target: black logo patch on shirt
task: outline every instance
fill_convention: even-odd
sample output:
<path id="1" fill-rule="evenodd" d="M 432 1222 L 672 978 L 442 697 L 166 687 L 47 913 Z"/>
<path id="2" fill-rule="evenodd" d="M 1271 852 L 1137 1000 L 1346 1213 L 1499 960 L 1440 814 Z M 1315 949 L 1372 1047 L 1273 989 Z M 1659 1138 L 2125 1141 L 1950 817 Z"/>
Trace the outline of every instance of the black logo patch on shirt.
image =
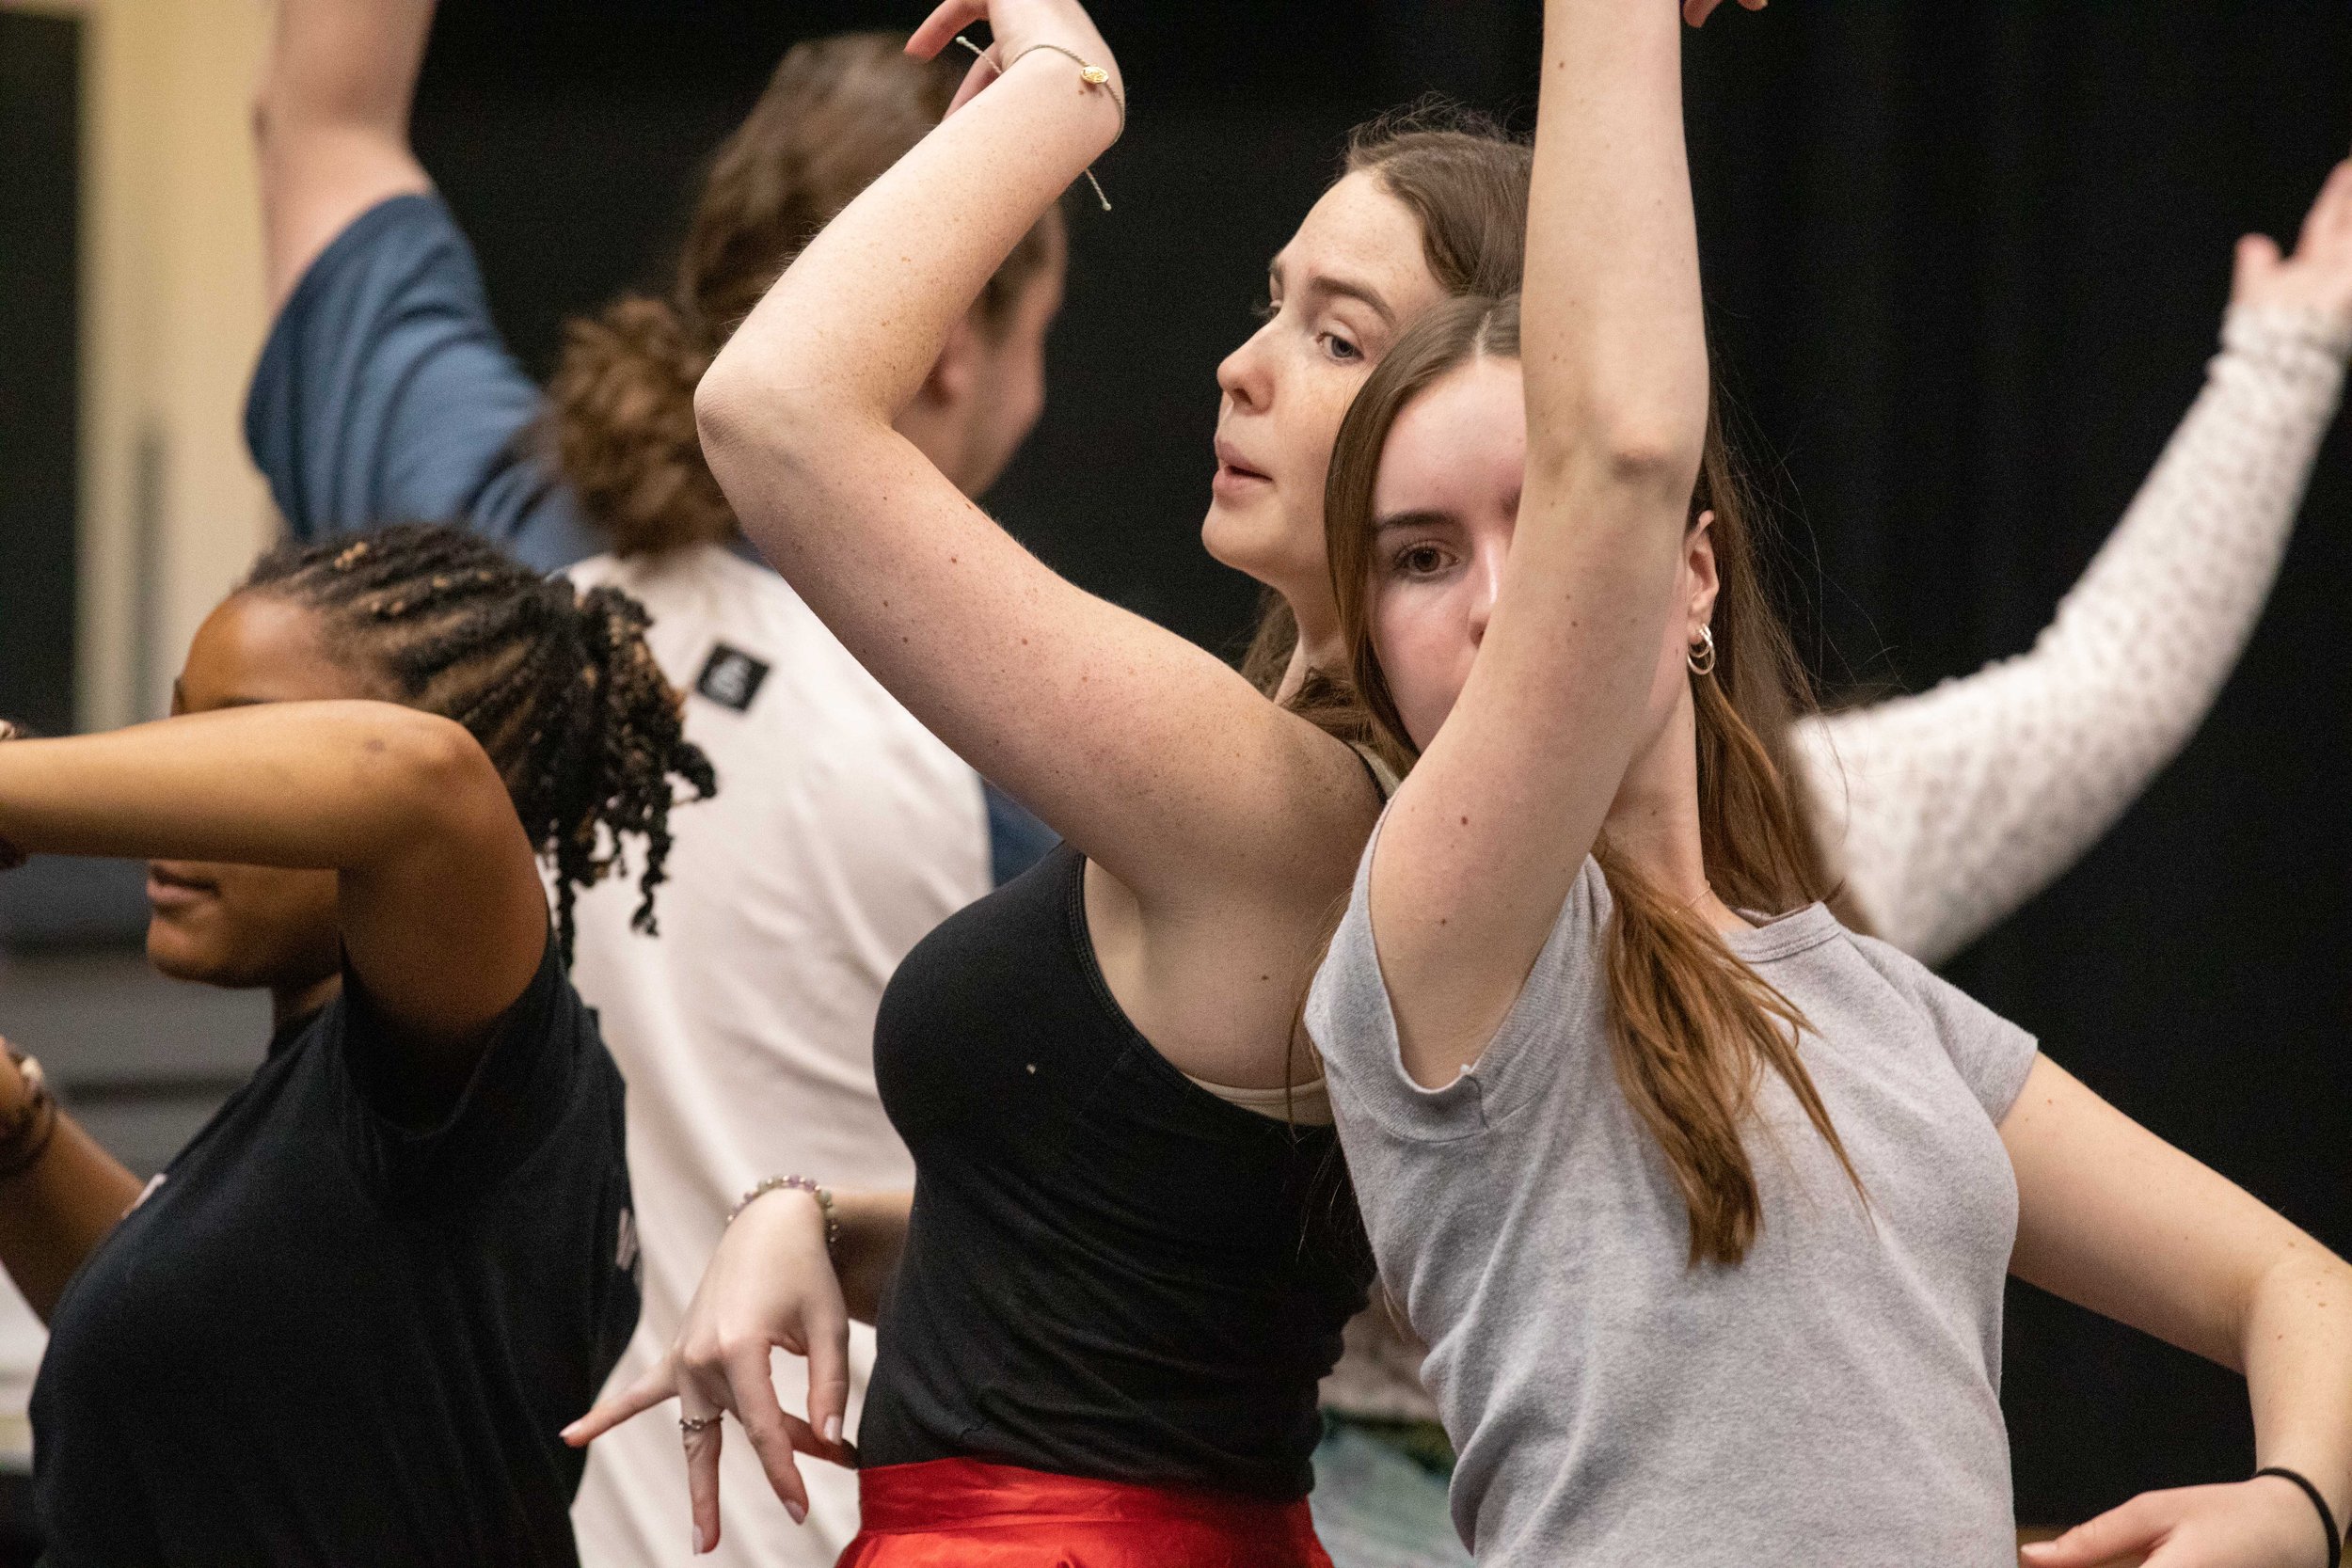
<path id="1" fill-rule="evenodd" d="M 738 712 L 748 711 L 771 669 L 771 665 L 722 641 L 714 645 L 694 685 L 697 691 L 707 700 Z"/>

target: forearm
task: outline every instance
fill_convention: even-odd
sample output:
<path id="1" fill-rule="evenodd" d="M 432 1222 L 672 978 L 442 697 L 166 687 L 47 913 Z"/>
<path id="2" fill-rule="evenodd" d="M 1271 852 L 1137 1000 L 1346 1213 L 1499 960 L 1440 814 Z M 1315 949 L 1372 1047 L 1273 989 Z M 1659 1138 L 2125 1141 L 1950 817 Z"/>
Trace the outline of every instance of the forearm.
<path id="1" fill-rule="evenodd" d="M 429 182 L 408 146 L 411 103 L 435 9 L 434 0 L 278 0 L 270 62 L 255 102 L 254 126 L 261 168 L 268 287 L 274 311 L 315 256 L 354 216 L 390 195 L 428 188 Z"/>
<path id="2" fill-rule="evenodd" d="M 2327 1496 L 2341 1528 L 2352 1517 L 2352 1270 L 2307 1237 L 2297 1236 L 2276 1264 L 2264 1274 L 2246 1312 L 2239 1349 L 2251 1400 L 2258 1465 L 2282 1465 L 2300 1472 Z"/>
<path id="3" fill-rule="evenodd" d="M 1543 79 L 1531 199 L 1523 331 L 1531 487 L 1544 468 L 1597 463 L 1687 492 L 1706 431 L 1708 381 L 1694 225 L 1682 124 L 1679 24 L 1671 8 L 1605 0 L 1550 0 L 1546 10 Z"/>
<path id="4" fill-rule="evenodd" d="M 1114 137 L 1119 128 L 1118 82 L 1090 87 L 1070 57 L 1041 49 L 1025 55 L 882 176 L 811 243 L 731 339 L 702 384 L 696 402 L 714 469 L 727 482 L 728 452 L 807 436 L 812 453 L 825 451 L 824 421 L 836 417 L 886 428 L 919 389 L 952 329 L 1019 240 Z"/>
<path id="5" fill-rule="evenodd" d="M 913 1193 L 905 1190 L 875 1192 L 834 1190 L 833 1195 L 839 1233 L 834 1249 L 835 1266 L 850 1316 L 860 1322 L 874 1323 L 903 1250 L 911 1212 Z"/>
<path id="6" fill-rule="evenodd" d="M 0 836 L 26 852 L 135 859 L 183 859 L 314 869 L 371 867 L 434 836 L 441 821 L 490 788 L 503 806 L 503 785 L 466 732 L 448 721 L 387 703 L 270 703 L 178 718 L 100 735 L 0 745 Z"/>
<path id="7" fill-rule="evenodd" d="M 139 1196 L 140 1180 L 103 1148 L 69 1117 L 59 1111 L 56 1127 L 42 1156 L 28 1170 L 0 1184 L 0 1263 L 35 1311 L 46 1322 L 73 1274 Z"/>
<path id="8" fill-rule="evenodd" d="M 2121 522 L 2031 652 L 1916 695 L 1839 713 L 1806 734 L 1807 781 L 1831 849 L 1879 934 L 1931 962 L 1948 957 L 2063 872 L 2112 824 L 2194 732 L 2230 674 L 2273 583 L 2313 460 L 2338 404 L 2346 343 L 2343 328 L 2315 312 L 2244 308 L 2233 311 L 2206 386 Z"/>

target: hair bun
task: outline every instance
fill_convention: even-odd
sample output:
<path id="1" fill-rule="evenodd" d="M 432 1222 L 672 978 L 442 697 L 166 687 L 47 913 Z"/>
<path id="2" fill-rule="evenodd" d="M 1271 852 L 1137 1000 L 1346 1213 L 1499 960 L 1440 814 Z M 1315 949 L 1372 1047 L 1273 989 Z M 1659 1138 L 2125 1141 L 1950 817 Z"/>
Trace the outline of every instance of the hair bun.
<path id="1" fill-rule="evenodd" d="M 588 515 L 607 531 L 615 552 L 625 555 L 692 543 L 723 542 L 737 530 L 733 512 L 703 458 L 693 414 L 693 393 L 718 345 L 695 331 L 669 301 L 630 295 L 612 304 L 596 317 L 577 319 L 567 325 L 562 357 L 548 389 L 548 420 L 556 462 Z"/>

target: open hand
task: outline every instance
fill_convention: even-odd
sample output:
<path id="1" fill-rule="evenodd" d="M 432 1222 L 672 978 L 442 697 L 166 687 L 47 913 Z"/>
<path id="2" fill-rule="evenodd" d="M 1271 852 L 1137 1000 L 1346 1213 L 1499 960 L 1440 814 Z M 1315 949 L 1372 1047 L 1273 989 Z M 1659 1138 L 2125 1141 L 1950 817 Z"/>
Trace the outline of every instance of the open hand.
<path id="1" fill-rule="evenodd" d="M 2333 168 L 2304 221 L 2293 255 L 2282 257 L 2279 245 L 2267 236 L 2251 233 L 2237 243 L 2232 304 L 2289 306 L 2320 310 L 2338 323 L 2352 324 L 2352 159 Z"/>
<path id="2" fill-rule="evenodd" d="M 2051 1541 L 2024 1546 L 2020 1555 L 2026 1568 L 2100 1568 L 2108 1564 L 2145 1562 L 2147 1568 L 2325 1568 L 2327 1553 L 2317 1513 L 2296 1484 L 2275 1476 L 2235 1483 L 2147 1492 Z"/>
<path id="3" fill-rule="evenodd" d="M 678 1400 L 697 1551 L 709 1551 L 720 1539 L 721 1414 L 731 1414 L 740 1422 L 775 1492 L 796 1523 L 805 1522 L 808 1497 L 795 1461 L 796 1451 L 845 1465 L 855 1465 L 855 1451 L 840 1439 L 849 1392 L 847 1307 L 826 1246 L 824 1214 L 807 1193 L 786 1187 L 767 1194 L 745 1206 L 727 1229 L 691 1300 L 672 1348 L 637 1385 L 608 1397 L 562 1433 L 565 1442 L 577 1448 L 674 1396 Z M 806 1422 L 783 1412 L 771 1381 L 771 1353 L 777 1348 L 806 1357 L 809 1379 Z"/>

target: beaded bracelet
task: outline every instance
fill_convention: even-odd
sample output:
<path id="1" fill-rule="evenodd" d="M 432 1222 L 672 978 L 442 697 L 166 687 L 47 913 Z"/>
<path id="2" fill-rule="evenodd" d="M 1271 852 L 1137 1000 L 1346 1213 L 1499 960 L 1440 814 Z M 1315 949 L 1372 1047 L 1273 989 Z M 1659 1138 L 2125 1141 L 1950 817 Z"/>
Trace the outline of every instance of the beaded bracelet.
<path id="1" fill-rule="evenodd" d="M 7 1051 L 27 1088 L 27 1098 L 19 1111 L 0 1131 L 0 1182 L 10 1180 L 32 1169 L 44 1157 L 54 1137 L 59 1117 L 55 1099 L 47 1087 L 39 1061 L 10 1047 Z"/>
<path id="2" fill-rule="evenodd" d="M 829 1256 L 835 1251 L 841 1230 L 831 1191 L 803 1176 L 787 1175 L 765 1179 L 744 1194 L 728 1214 L 726 1223 L 731 1224 L 751 1203 L 771 1192 L 787 1189 L 800 1190 L 809 1194 L 818 1205 L 824 1222 L 825 1243 Z"/>

